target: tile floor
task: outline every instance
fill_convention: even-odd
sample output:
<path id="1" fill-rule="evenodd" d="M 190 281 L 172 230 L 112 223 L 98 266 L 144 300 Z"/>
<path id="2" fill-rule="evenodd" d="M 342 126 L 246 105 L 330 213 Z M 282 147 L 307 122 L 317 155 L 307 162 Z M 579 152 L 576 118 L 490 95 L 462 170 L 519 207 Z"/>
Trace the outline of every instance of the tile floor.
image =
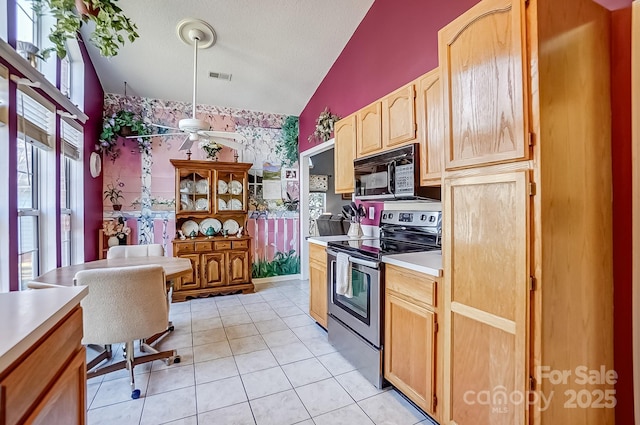
<path id="1" fill-rule="evenodd" d="M 136 383 L 142 394 L 139 400 L 131 400 L 127 371 L 123 370 L 88 380 L 88 421 L 89 425 L 108 424 L 242 425 L 246 424 L 269 425 L 393 424 L 406 425 L 432 423 L 394 390 L 379 390 L 370 384 L 328 343 L 327 334 L 308 315 L 308 281 L 290 281 L 281 283 L 256 285 L 256 293 L 193 300 L 171 305 L 171 317 L 176 330 L 161 343 L 160 348 L 175 348 L 181 356 L 181 363 L 168 366 L 161 360 L 136 367 Z M 119 350 L 114 357 L 119 360 L 122 356 Z"/>

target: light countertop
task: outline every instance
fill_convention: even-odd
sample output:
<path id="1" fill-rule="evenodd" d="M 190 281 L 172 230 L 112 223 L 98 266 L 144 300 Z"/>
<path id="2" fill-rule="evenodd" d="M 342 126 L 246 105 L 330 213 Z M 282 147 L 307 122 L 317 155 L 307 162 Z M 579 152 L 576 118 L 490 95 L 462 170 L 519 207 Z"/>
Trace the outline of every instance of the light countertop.
<path id="1" fill-rule="evenodd" d="M 307 238 L 308 242 L 327 247 L 328 242 L 343 241 L 350 241 L 378 239 L 376 237 L 370 236 L 363 236 L 359 238 L 352 238 L 346 235 L 336 235 L 332 236 L 313 236 Z"/>
<path id="2" fill-rule="evenodd" d="M 49 331 L 85 297 L 88 291 L 87 287 L 72 287 L 30 290 L 0 294 L 0 322 L 4 324 L 0 328 L 0 374 Z"/>
<path id="3" fill-rule="evenodd" d="M 436 251 L 420 252 L 387 255 L 382 257 L 382 262 L 402 267 L 407 268 L 436 277 L 442 277 L 442 255 L 440 250 Z"/>

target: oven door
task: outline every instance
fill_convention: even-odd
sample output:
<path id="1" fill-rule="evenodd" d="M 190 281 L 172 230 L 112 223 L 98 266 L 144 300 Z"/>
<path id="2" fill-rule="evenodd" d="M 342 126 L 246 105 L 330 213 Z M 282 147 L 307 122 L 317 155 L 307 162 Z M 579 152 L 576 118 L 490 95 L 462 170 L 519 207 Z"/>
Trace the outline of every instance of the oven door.
<path id="1" fill-rule="evenodd" d="M 353 296 L 349 298 L 336 293 L 336 252 L 327 249 L 329 266 L 328 278 L 329 304 L 328 309 L 330 314 L 362 337 L 375 347 L 381 347 L 381 313 L 382 304 L 381 293 L 382 289 L 380 263 L 376 261 L 364 260 L 350 256 L 352 287 Z"/>

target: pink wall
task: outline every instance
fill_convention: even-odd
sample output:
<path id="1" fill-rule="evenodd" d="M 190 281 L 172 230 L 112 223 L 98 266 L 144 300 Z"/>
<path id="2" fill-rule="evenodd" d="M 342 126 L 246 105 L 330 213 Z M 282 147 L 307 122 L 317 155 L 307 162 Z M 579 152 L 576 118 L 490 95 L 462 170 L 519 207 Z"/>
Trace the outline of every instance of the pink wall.
<path id="1" fill-rule="evenodd" d="M 312 132 L 318 115 L 327 107 L 335 114 L 344 117 L 425 73 L 437 66 L 437 31 L 465 11 L 478 2 L 478 0 L 441 1 L 437 0 L 406 0 L 402 2 L 391 0 L 376 0 L 300 115 L 300 127 L 299 150 L 304 151 L 315 145 L 306 140 Z"/>

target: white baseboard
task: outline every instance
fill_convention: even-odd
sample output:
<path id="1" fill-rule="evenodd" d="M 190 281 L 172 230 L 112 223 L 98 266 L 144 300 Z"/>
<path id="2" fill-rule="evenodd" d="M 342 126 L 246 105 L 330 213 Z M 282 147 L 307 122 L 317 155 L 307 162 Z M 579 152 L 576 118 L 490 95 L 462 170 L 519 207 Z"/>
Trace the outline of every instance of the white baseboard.
<path id="1" fill-rule="evenodd" d="M 286 275 L 270 277 L 262 278 L 253 278 L 252 281 L 255 284 L 276 283 L 285 281 L 296 280 L 300 280 L 302 275 L 298 274 L 293 274 L 291 275 Z"/>

